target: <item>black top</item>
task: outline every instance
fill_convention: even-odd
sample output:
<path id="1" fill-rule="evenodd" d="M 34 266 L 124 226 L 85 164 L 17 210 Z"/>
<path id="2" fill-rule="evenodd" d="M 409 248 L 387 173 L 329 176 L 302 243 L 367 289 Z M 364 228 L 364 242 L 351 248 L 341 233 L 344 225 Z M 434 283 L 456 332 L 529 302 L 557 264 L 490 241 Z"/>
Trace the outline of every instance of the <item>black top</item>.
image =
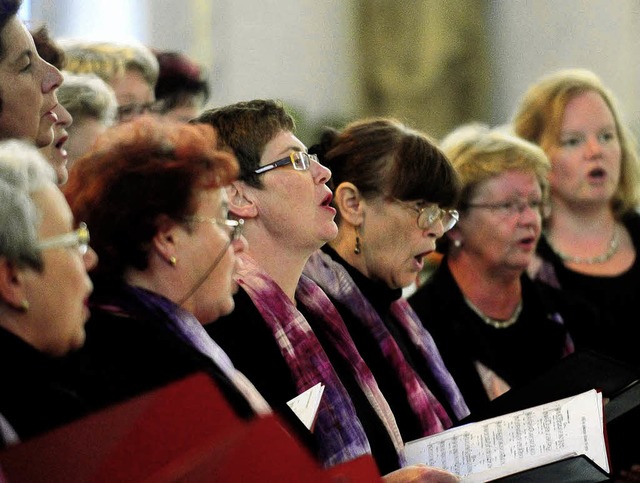
<path id="1" fill-rule="evenodd" d="M 579 296 L 601 312 L 605 327 L 601 335 L 608 339 L 608 347 L 600 347 L 601 351 L 613 357 L 640 367 L 640 351 L 637 344 L 640 339 L 640 326 L 637 314 L 640 302 L 640 232 L 640 215 L 634 212 L 624 217 L 622 221 L 630 234 L 636 253 L 636 257 L 631 267 L 622 274 L 615 276 L 600 276 L 586 275 L 567 268 L 562 261 L 551 249 L 545 238 L 541 237 L 538 247 L 538 254 L 544 259 L 552 264 L 558 282 L 563 291 Z"/>
<path id="2" fill-rule="evenodd" d="M 106 294 L 96 290 L 92 297 L 91 317 L 86 325 L 86 342 L 82 348 L 67 358 L 66 367 L 70 376 L 74 377 L 74 387 L 95 410 L 160 387 L 197 372 L 205 372 L 210 375 L 229 403 L 240 417 L 249 418 L 255 414 L 246 400 L 213 361 L 171 331 L 158 312 L 151 314 L 129 293 L 123 290 L 114 290 Z M 110 300 L 118 300 L 118 306 L 126 306 L 126 314 L 97 308 Z"/>
<path id="3" fill-rule="evenodd" d="M 393 367 L 384 355 L 380 346 L 371 333 L 349 308 L 332 298 L 331 300 L 343 319 L 361 355 L 371 370 L 382 392 L 389 403 L 395 416 L 404 441 L 410 441 L 424 436 L 416 415 L 410 407 L 406 391 Z M 401 328 L 390 312 L 390 305 L 402 296 L 402 289 L 390 289 L 383 281 L 374 281 L 366 277 L 340 257 L 330 246 L 326 245 L 321 249 L 331 256 L 333 260 L 343 265 L 357 286 L 376 311 L 396 342 L 408 362 L 446 410 L 451 420 L 455 422 L 456 418 L 446 399 L 438 383 L 433 379 L 431 371 L 426 362 L 410 339 L 406 331 Z"/>
<path id="4" fill-rule="evenodd" d="M 474 364 L 477 360 L 493 371 L 513 388 L 522 385 L 560 360 L 564 353 L 567 328 L 580 328 L 580 347 L 588 347 L 589 334 L 597 333 L 598 321 L 596 314 L 585 307 L 574 303 L 561 292 L 539 282 L 532 282 L 524 273 L 521 277 L 523 309 L 516 323 L 509 328 L 497 329 L 488 325 L 466 305 L 461 292 L 452 275 L 445 257 L 430 279 L 410 297 L 409 301 L 433 337 L 448 368 L 461 391 L 472 413 L 485 410 L 489 400 Z"/>
<path id="5" fill-rule="evenodd" d="M 234 297 L 235 309 L 231 314 L 205 326 L 208 333 L 227 353 L 238 370 L 245 374 L 261 393 L 273 408 L 280 412 L 291 413 L 286 402 L 297 395 L 296 385 L 290 370 L 278 347 L 273 335 L 247 293 L 241 287 Z M 323 330 L 317 330 L 318 322 L 299 304 L 298 308 L 305 317 L 314 331 L 340 379 L 349 394 L 369 441 L 375 461 L 381 474 L 385 474 L 397 469 L 399 465 L 397 454 L 386 429 L 355 380 L 351 370 L 323 336 Z"/>
<path id="6" fill-rule="evenodd" d="M 23 441 L 85 415 L 88 409 L 81 397 L 75 392 L 60 367 L 60 361 L 41 352 L 18 337 L 0 327 L 0 412 L 13 427 L 18 435 Z"/>

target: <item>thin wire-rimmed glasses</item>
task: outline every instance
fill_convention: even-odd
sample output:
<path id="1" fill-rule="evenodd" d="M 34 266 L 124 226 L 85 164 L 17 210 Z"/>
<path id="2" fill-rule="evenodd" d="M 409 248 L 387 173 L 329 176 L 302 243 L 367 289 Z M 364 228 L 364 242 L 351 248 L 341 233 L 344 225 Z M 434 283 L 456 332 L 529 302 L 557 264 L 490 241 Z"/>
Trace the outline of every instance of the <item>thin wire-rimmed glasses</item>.
<path id="1" fill-rule="evenodd" d="M 504 216 L 514 216 L 522 214 L 527 207 L 535 211 L 545 218 L 550 214 L 550 205 L 541 200 L 535 199 L 529 200 L 517 199 L 502 202 L 490 203 L 471 203 L 466 205 L 467 207 L 472 208 L 488 209 L 494 211 L 495 211 Z"/>
<path id="2" fill-rule="evenodd" d="M 69 248 L 76 247 L 81 255 L 86 254 L 89 248 L 90 236 L 87 225 L 83 222 L 81 222 L 76 230 L 66 233 L 47 238 L 38 242 L 37 246 L 40 250 L 44 250 L 54 248 Z"/>
<path id="3" fill-rule="evenodd" d="M 409 208 L 418 213 L 417 220 L 417 226 L 421 229 L 427 229 L 432 228 L 435 223 L 439 221 L 442 223 L 443 231 L 446 232 L 453 228 L 459 219 L 459 214 L 457 210 L 451 209 L 442 209 L 437 204 L 431 203 L 422 204 L 414 202 L 400 200 L 393 198 L 393 200 Z"/>
<path id="4" fill-rule="evenodd" d="M 309 169 L 312 161 L 320 162 L 315 154 L 310 154 L 303 152 L 294 151 L 288 156 L 266 165 L 260 167 L 253 171 L 256 174 L 261 174 L 274 169 L 291 164 L 293 165 L 294 169 L 300 171 Z"/>
<path id="5" fill-rule="evenodd" d="M 238 240 L 242 234 L 244 223 L 244 219 L 232 220 L 234 219 L 221 219 L 213 217 L 192 216 L 186 218 L 186 221 L 199 222 L 206 222 L 214 224 L 222 227 L 227 230 L 231 241 Z"/>

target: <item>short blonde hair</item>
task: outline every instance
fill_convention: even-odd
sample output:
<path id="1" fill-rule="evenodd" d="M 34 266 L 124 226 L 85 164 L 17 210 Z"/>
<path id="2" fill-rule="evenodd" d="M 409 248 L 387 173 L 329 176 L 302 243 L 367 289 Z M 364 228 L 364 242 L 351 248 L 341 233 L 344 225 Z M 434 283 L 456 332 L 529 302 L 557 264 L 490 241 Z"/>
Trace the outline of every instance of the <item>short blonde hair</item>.
<path id="1" fill-rule="evenodd" d="M 567 104 L 576 96 L 589 91 L 593 91 L 599 94 L 607 105 L 614 119 L 621 148 L 621 177 L 613 198 L 612 207 L 617 217 L 636 209 L 640 202 L 640 161 L 638 157 L 636 140 L 630 129 L 622 122 L 617 105 L 617 101 L 611 91 L 607 89 L 596 74 L 586 69 L 564 69 L 545 76 L 528 88 L 521 100 L 513 118 L 513 129 L 516 134 L 539 145 L 548 153 L 551 147 L 559 142 L 562 118 Z"/>
<path id="2" fill-rule="evenodd" d="M 58 44 L 64 49 L 65 57 L 64 70 L 79 74 L 93 73 L 97 75 L 110 85 L 115 77 L 123 75 L 127 70 L 135 70 L 141 73 L 146 82 L 154 89 L 157 82 L 159 73 L 159 63 L 151 50 L 142 44 L 133 42 L 127 43 L 92 41 L 77 39 L 59 39 Z"/>
<path id="3" fill-rule="evenodd" d="M 487 125 L 476 123 L 470 123 L 459 127 L 446 136 L 440 143 L 440 147 L 450 160 L 460 178 L 462 189 L 457 205 L 460 210 L 464 210 L 480 184 L 507 171 L 517 170 L 533 172 L 542 190 L 543 201 L 547 203 L 549 194 L 548 175 L 550 168 L 550 163 L 545 153 L 539 146 L 514 135 L 504 128 L 498 128 L 490 129 Z"/>

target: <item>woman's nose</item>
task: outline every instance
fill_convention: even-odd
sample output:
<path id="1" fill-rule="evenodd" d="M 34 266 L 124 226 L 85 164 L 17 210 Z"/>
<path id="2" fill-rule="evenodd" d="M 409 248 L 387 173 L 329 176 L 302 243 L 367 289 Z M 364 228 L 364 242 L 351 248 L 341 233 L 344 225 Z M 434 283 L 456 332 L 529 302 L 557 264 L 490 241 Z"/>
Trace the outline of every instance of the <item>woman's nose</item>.
<path id="1" fill-rule="evenodd" d="M 586 144 L 588 156 L 591 157 L 598 156 L 602 154 L 602 145 L 600 141 L 597 136 L 595 137 L 591 137 L 587 138 Z"/>
<path id="2" fill-rule="evenodd" d="M 63 83 L 63 79 L 62 75 L 58 69 L 50 64 L 43 61 L 45 66 L 45 70 L 42 83 L 42 93 L 48 93 L 56 89 Z"/>
<path id="3" fill-rule="evenodd" d="M 541 224 L 541 211 L 539 207 L 532 206 L 530 203 L 523 203 L 519 211 L 518 216 L 518 221 L 520 224 L 524 224 L 528 225 L 533 224 Z"/>
<path id="4" fill-rule="evenodd" d="M 441 238 L 445 233 L 443 220 L 440 218 L 431 223 L 428 228 L 423 230 L 423 235 L 430 237 L 434 237 L 437 239 Z"/>
<path id="5" fill-rule="evenodd" d="M 98 256 L 96 252 L 89 245 L 87 252 L 83 255 L 83 259 L 85 267 L 86 270 L 89 271 L 97 265 L 98 260 Z"/>
<path id="6" fill-rule="evenodd" d="M 68 127 L 73 123 L 73 119 L 70 113 L 62 104 L 59 104 L 55 107 L 54 111 L 58 117 L 58 122 L 57 124 L 63 127 Z"/>
<path id="7" fill-rule="evenodd" d="M 326 183 L 330 179 L 332 174 L 329 168 L 314 160 L 311 160 L 311 164 L 310 168 L 312 172 L 312 176 L 317 183 Z"/>

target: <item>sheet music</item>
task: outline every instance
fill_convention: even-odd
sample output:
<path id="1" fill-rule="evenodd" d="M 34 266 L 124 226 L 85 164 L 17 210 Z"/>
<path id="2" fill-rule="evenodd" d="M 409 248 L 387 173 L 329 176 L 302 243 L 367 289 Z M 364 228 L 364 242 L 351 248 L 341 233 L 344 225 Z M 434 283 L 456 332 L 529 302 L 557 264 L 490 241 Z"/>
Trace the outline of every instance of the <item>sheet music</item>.
<path id="1" fill-rule="evenodd" d="M 574 455 L 585 454 L 608 473 L 609 467 L 604 431 L 602 397 L 599 392 L 592 390 L 579 395 L 483 421 L 472 423 L 405 444 L 405 453 L 410 464 L 420 463 L 446 469 L 462 477 L 464 481 L 484 481 L 538 466 Z"/>

